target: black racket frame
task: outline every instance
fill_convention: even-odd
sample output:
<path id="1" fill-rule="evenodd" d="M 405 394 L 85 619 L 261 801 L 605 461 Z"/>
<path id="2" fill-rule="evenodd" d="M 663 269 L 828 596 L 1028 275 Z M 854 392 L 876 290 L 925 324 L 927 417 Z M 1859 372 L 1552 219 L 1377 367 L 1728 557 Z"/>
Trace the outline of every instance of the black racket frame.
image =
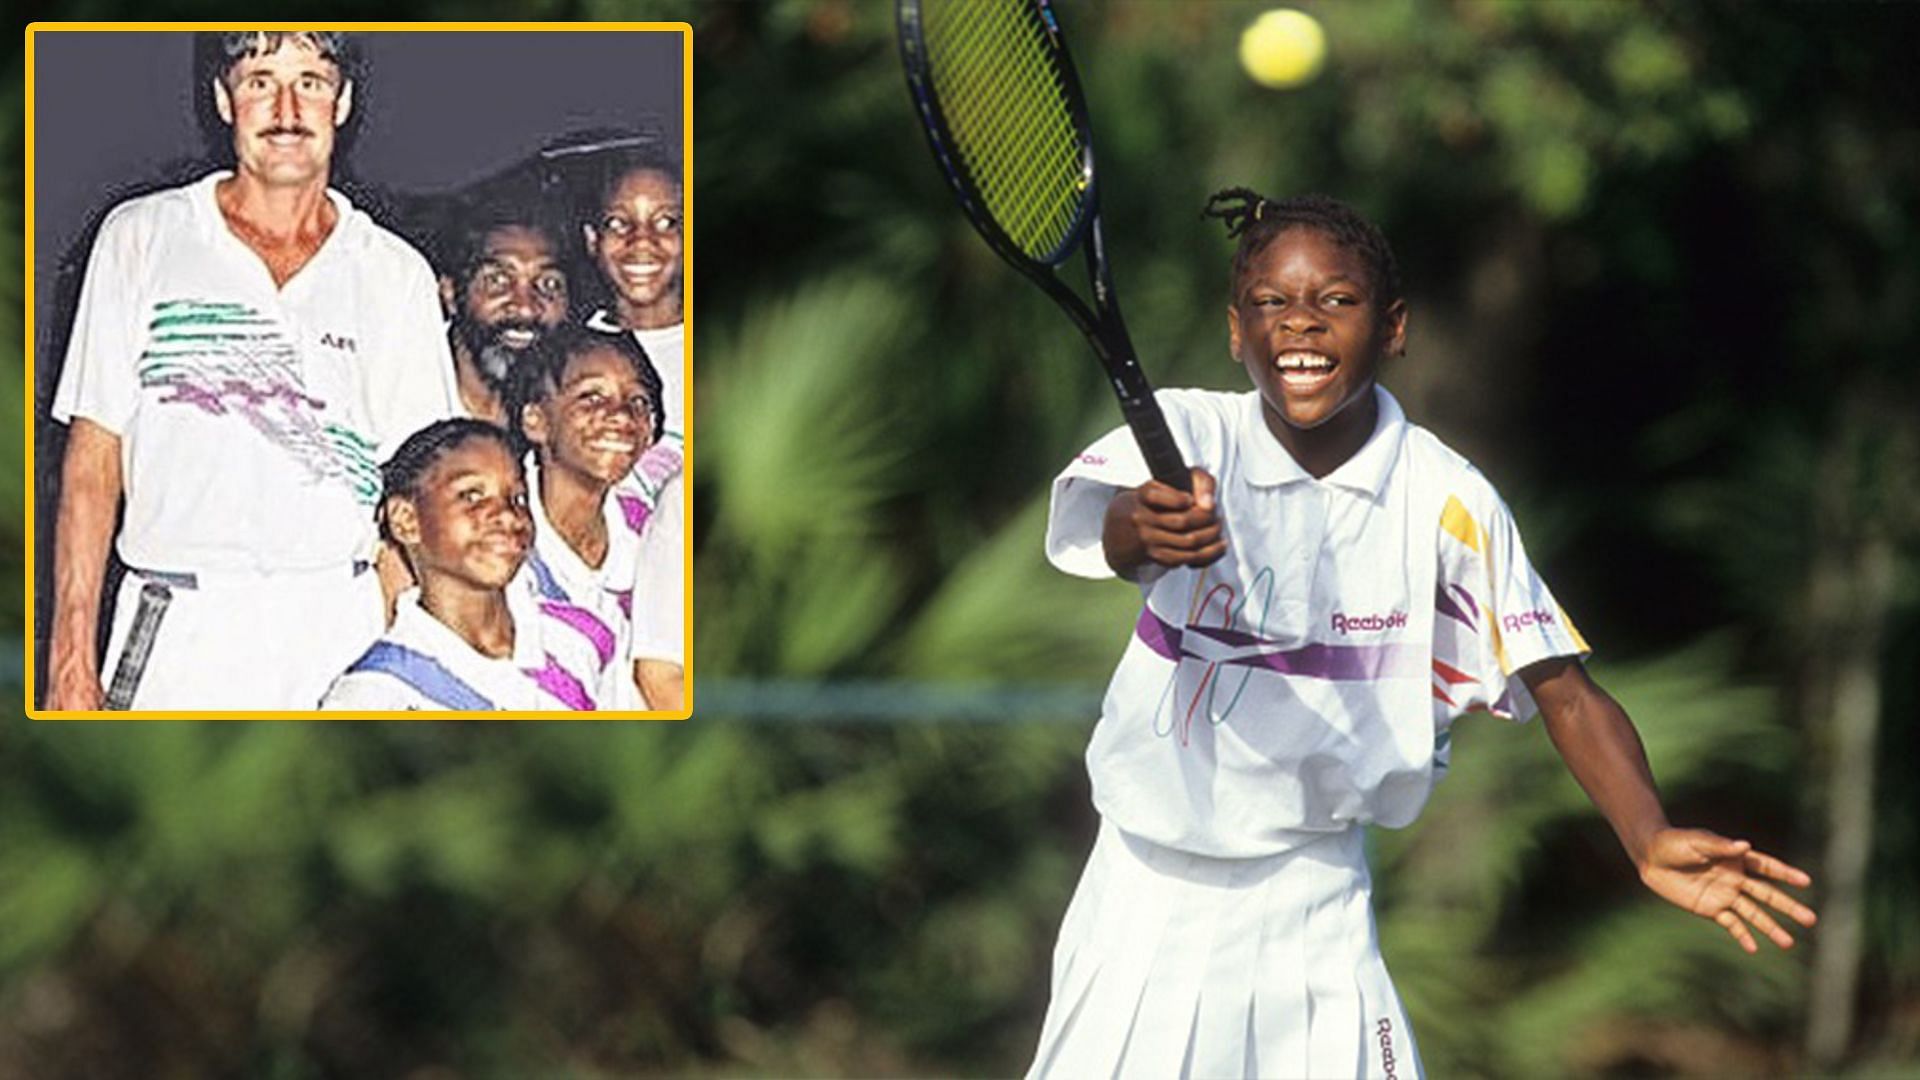
<path id="1" fill-rule="evenodd" d="M 1080 138 L 1085 195 L 1078 217 L 1058 246 L 1038 261 L 1022 251 L 986 210 L 982 195 L 952 149 L 955 141 L 945 119 L 926 54 L 922 16 L 923 4 L 939 0 L 897 0 L 898 31 L 903 62 L 916 110 L 934 156 L 968 220 L 1001 258 L 1025 275 L 1064 310 L 1088 340 L 1105 371 L 1126 420 L 1155 479 L 1183 491 L 1191 491 L 1190 474 L 1126 330 L 1111 275 L 1099 205 L 1099 190 L 1086 100 L 1050 0 L 1014 0 L 1034 7 L 1060 70 L 1072 121 Z M 1069 258 L 1076 246 L 1082 249 L 1094 303 L 1091 307 L 1061 281 L 1054 270 Z"/>

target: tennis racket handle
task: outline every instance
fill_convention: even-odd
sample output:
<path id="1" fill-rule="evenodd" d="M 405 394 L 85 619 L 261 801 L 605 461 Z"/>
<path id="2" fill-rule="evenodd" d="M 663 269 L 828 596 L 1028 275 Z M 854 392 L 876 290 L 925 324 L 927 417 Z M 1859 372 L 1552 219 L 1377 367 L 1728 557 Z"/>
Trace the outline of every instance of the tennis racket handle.
<path id="1" fill-rule="evenodd" d="M 130 630 L 104 701 L 104 708 L 109 711 L 127 711 L 147 666 L 161 621 L 171 601 L 171 589 L 161 582 L 149 582 L 143 586 Z"/>
<path id="2" fill-rule="evenodd" d="M 1122 410 L 1154 478 L 1181 491 L 1191 492 L 1192 486 L 1190 471 L 1169 429 L 1163 413 L 1156 400 L 1149 393 L 1137 399 L 1122 403 Z"/>

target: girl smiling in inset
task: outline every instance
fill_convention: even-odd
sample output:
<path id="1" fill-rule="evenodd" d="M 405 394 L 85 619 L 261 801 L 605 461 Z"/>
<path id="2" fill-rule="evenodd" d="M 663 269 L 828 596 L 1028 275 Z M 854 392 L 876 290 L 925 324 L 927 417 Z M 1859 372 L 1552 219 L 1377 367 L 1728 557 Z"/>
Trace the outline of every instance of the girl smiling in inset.
<path id="1" fill-rule="evenodd" d="M 527 466 L 536 541 L 528 563 L 546 612 L 597 636 L 608 663 L 626 677 L 608 680 L 620 708 L 640 706 L 640 694 L 628 668 L 635 603 L 656 603 L 657 596 L 634 596 L 650 509 L 630 504 L 614 491 L 656 439 L 662 419 L 659 375 L 631 336 L 564 327 L 526 357 L 510 393 L 508 410 L 517 434 L 531 449 Z"/>
<path id="2" fill-rule="evenodd" d="M 534 535 L 524 474 L 506 431 L 484 421 L 463 418 L 438 421 L 409 437 L 382 468 L 383 496 L 377 519 L 381 534 L 400 548 L 417 584 L 398 596 L 393 624 L 326 692 L 321 708 L 360 712 L 434 710 L 522 712 L 598 708 L 593 686 L 604 669 L 587 637 L 546 620 L 522 569 Z"/>

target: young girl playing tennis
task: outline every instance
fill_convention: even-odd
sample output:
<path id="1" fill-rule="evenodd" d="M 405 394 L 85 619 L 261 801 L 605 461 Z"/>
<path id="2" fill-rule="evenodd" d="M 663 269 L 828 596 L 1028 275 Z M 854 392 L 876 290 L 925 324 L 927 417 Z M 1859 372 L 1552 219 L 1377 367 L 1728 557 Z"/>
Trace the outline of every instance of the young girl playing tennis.
<path id="1" fill-rule="evenodd" d="M 605 662 L 627 672 L 634 615 L 635 582 L 642 577 L 643 542 L 653 509 L 632 493 L 615 491 L 654 442 L 662 424 L 661 380 L 646 354 L 630 335 L 564 327 L 528 354 L 509 393 L 509 416 L 516 434 L 532 449 L 527 462 L 535 542 L 528 562 L 545 612 L 595 633 L 605 648 Z M 638 708 L 642 702 L 633 678 L 620 679 L 619 704 L 602 707 Z M 641 604 L 654 604 L 659 598 L 643 594 Z"/>
<path id="2" fill-rule="evenodd" d="M 591 636 L 545 614 L 522 568 L 534 535 L 524 476 L 506 431 L 484 421 L 464 418 L 439 421 L 409 437 L 382 468 L 384 490 L 378 516 L 380 534 L 400 548 L 418 586 L 399 595 L 394 620 L 387 632 L 335 681 L 320 704 L 323 709 L 369 712 L 410 710 L 531 711 L 595 709 L 609 679 L 622 673 L 602 659 Z"/>
<path id="3" fill-rule="evenodd" d="M 1146 602 L 1111 684 L 1086 757 L 1102 828 L 1055 948 L 1051 1001 L 1031 1073 L 1058 1076 L 1419 1076 L 1420 1066 L 1406 1017 L 1378 953 L 1362 827 L 1411 823 L 1447 764 L 1449 724 L 1470 710 L 1523 720 L 1538 711 L 1567 766 L 1608 820 L 1646 885 L 1661 897 L 1720 926 L 1750 952 L 1755 928 L 1783 949 L 1793 942 L 1765 906 L 1810 927 L 1815 914 L 1767 880 L 1808 886 L 1808 875 L 1737 840 L 1668 824 L 1632 721 L 1583 669 L 1587 645 L 1530 565 L 1507 507 L 1479 471 L 1407 419 L 1375 378 L 1382 362 L 1404 351 L 1408 315 L 1392 253 L 1379 231 L 1342 203 L 1314 196 L 1272 201 L 1240 188 L 1214 196 L 1207 208 L 1236 238 L 1228 342 L 1256 392 L 1167 391 L 1157 395 L 1194 475 L 1191 495 L 1154 481 L 1125 428 L 1097 441 L 1056 479 L 1047 542 L 1049 558 L 1067 573 L 1136 581 Z"/>

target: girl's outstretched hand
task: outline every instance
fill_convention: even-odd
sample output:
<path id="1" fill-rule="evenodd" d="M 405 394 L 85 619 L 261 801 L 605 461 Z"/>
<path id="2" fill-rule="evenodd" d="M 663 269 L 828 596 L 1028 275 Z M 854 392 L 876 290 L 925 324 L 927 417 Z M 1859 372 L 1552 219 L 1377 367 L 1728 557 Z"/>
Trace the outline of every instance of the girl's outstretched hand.
<path id="1" fill-rule="evenodd" d="M 1640 874 L 1647 887 L 1674 905 L 1719 924 L 1749 954 L 1758 950 L 1750 925 L 1782 949 L 1791 948 L 1795 940 L 1768 911 L 1768 907 L 1807 928 L 1816 924 L 1816 913 L 1765 879 L 1800 887 L 1811 885 L 1810 875 L 1778 859 L 1754 850 L 1748 841 L 1729 839 L 1705 830 L 1668 828 L 1655 832 L 1648 843 Z"/>

